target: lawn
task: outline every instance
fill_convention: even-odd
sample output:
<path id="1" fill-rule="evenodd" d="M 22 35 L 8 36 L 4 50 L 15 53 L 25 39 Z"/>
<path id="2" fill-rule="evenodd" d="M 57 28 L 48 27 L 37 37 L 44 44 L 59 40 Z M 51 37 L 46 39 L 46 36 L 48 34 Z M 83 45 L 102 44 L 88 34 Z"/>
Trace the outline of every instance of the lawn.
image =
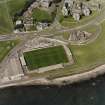
<path id="1" fill-rule="evenodd" d="M 74 45 L 70 46 L 70 48 L 74 56 L 76 62 L 75 64 L 76 66 L 85 68 L 86 67 L 95 66 L 102 63 L 105 63 L 105 46 L 104 48 L 105 42 L 105 29 L 104 31 L 105 25 L 105 21 L 102 25 L 102 31 L 100 35 L 96 40 L 96 41 L 93 42 L 87 45 L 78 46 Z"/>
<path id="2" fill-rule="evenodd" d="M 24 7 L 24 6 L 28 0 L 11 0 L 8 2 L 7 3 L 9 10 L 11 16 L 14 16 L 16 13 L 21 11 Z"/>
<path id="3" fill-rule="evenodd" d="M 53 18 L 51 14 L 44 10 L 36 8 L 36 10 L 35 8 L 32 15 L 35 20 L 39 22 L 43 21 L 47 21 L 52 22 Z"/>
<path id="4" fill-rule="evenodd" d="M 12 16 L 19 11 L 24 7 L 25 3 L 27 0 L 9 0 L 6 2 L 1 2 L 0 5 L 0 34 L 12 33 L 11 32 L 13 31 L 13 27 Z"/>
<path id="5" fill-rule="evenodd" d="M 7 4 L 5 3 L 0 3 L 0 34 L 9 33 L 13 30 L 13 27 L 12 20 L 9 14 Z"/>
<path id="6" fill-rule="evenodd" d="M 66 53 L 63 47 L 61 46 L 55 46 L 57 47 L 53 47 L 41 49 L 28 52 L 25 52 L 24 55 L 25 60 L 29 70 L 38 69 L 36 68 L 44 67 L 57 64 L 64 63 L 68 62 L 68 57 L 67 59 Z"/>
<path id="7" fill-rule="evenodd" d="M 16 46 L 16 43 L 17 45 L 19 41 L 18 40 L 14 40 L 12 41 L 1 41 L 0 44 L 0 63 L 2 61 L 4 57 L 8 54 L 11 49 Z"/>

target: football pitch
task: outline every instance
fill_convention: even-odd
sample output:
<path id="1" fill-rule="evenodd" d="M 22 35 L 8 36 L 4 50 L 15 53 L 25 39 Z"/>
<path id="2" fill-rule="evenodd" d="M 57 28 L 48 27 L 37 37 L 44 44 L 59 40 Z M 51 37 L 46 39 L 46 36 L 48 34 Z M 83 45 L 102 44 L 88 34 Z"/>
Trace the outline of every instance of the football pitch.
<path id="1" fill-rule="evenodd" d="M 24 56 L 28 69 L 31 70 L 37 69 L 41 67 L 45 67 L 58 64 L 63 63 L 67 63 L 68 61 L 68 59 L 65 51 L 63 47 L 64 46 L 55 46 L 57 47 L 52 47 L 41 49 L 28 52 L 26 52 L 25 51 Z"/>

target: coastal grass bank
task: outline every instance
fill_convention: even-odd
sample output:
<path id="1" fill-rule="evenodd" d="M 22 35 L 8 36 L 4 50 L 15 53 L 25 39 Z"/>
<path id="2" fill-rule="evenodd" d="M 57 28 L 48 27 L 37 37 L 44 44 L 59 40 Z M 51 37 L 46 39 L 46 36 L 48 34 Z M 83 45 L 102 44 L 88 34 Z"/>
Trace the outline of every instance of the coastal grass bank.
<path id="1" fill-rule="evenodd" d="M 10 51 L 12 49 L 19 43 L 19 40 L 13 40 L 9 41 L 0 41 L 0 63 L 4 58 Z"/>

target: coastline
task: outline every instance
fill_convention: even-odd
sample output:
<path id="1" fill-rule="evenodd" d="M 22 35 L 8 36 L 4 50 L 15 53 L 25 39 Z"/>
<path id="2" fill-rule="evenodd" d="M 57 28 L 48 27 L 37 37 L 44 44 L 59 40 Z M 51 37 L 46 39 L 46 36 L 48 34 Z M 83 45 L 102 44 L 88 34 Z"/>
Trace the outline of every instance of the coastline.
<path id="1" fill-rule="evenodd" d="M 79 82 L 92 79 L 93 78 L 95 78 L 101 75 L 104 75 L 105 73 L 105 64 L 102 65 L 97 67 L 89 71 L 83 72 L 85 73 L 76 74 L 69 76 L 57 78 L 53 80 L 55 84 L 63 84 L 61 85 L 72 84 L 78 82 Z"/>
<path id="2" fill-rule="evenodd" d="M 7 83 L 4 83 L 0 84 L 0 89 L 9 87 L 20 86 L 26 86 L 37 85 L 42 86 L 40 85 L 50 86 L 54 86 L 52 85 L 58 86 L 62 86 L 71 84 L 75 83 L 80 82 L 94 78 L 96 78 L 98 76 L 105 74 L 105 64 L 103 65 L 102 65 L 90 71 L 84 72 L 85 73 L 76 74 L 64 77 L 57 78 L 52 80 L 49 80 L 45 78 L 33 78 L 27 79 L 29 78 L 17 81 L 11 81 Z"/>

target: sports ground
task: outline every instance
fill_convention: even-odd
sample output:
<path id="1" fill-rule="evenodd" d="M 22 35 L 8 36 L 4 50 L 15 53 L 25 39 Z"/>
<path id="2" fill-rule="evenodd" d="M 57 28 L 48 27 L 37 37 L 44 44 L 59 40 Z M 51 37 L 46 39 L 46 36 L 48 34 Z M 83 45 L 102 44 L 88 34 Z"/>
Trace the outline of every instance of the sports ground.
<path id="1" fill-rule="evenodd" d="M 57 47 L 52 47 L 41 49 L 28 52 L 25 52 L 24 55 L 25 60 L 29 70 L 37 69 L 41 67 L 46 67 L 47 66 L 54 65 L 62 63 L 67 63 L 68 61 L 68 57 L 67 59 L 66 53 L 63 47 L 61 46 L 55 46 Z"/>

